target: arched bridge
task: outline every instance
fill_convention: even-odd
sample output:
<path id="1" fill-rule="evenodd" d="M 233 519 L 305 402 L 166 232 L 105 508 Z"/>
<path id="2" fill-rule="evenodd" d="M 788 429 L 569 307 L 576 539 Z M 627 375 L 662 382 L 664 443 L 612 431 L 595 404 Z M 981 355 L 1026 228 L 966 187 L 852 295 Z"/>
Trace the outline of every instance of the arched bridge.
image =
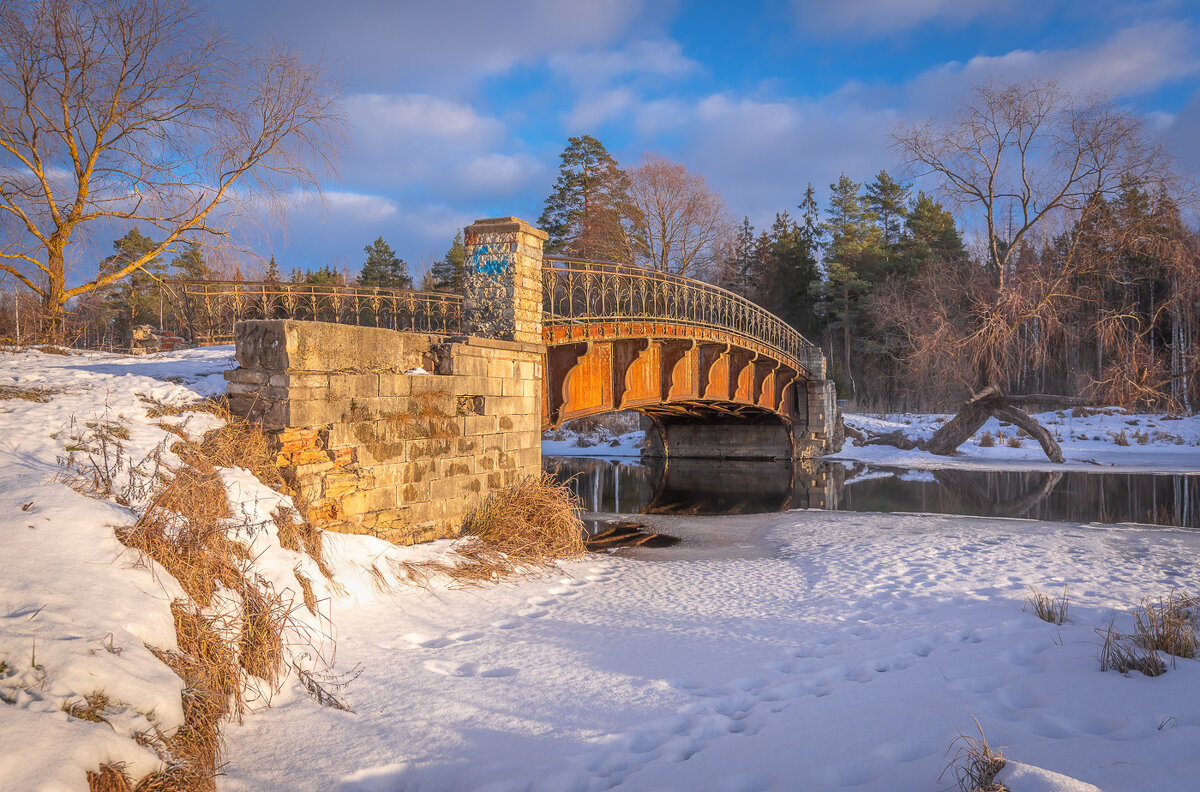
<path id="1" fill-rule="evenodd" d="M 468 281 L 465 295 L 330 285 L 197 281 L 171 281 L 168 285 L 184 313 L 177 323 L 197 344 L 232 341 L 234 322 L 244 319 L 288 318 L 373 326 L 451 336 L 491 334 L 493 327 L 510 327 L 508 338 L 519 341 L 521 302 L 540 303 L 540 314 L 529 304 L 530 326 L 545 347 L 542 376 L 542 426 L 549 429 L 569 420 L 619 410 L 634 410 L 651 418 L 672 456 L 795 457 L 827 451 L 832 440 L 836 406 L 821 351 L 783 321 L 745 298 L 695 279 L 620 264 L 554 256 L 531 256 L 541 276 L 527 278 L 522 299 L 520 280 L 503 287 L 492 279 L 494 272 L 515 270 L 512 252 L 496 235 L 468 231 Z M 507 301 L 515 305 L 497 313 L 494 307 Z M 486 322 L 477 318 L 480 311 L 492 311 Z"/>
<path id="2" fill-rule="evenodd" d="M 546 256 L 542 270 L 543 292 L 542 337 L 547 349 L 543 416 L 547 428 L 568 420 L 616 410 L 635 410 L 652 418 L 664 440 L 678 454 L 686 445 L 694 456 L 795 456 L 809 422 L 809 385 L 825 381 L 825 362 L 821 351 L 783 321 L 746 299 L 704 282 L 675 275 L 612 263 Z"/>

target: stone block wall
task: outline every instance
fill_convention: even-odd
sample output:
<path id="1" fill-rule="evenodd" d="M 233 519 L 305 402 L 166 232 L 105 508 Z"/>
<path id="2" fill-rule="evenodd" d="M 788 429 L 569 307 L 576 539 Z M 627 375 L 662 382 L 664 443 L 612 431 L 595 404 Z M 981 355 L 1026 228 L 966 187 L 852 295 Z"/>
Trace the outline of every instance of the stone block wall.
<path id="1" fill-rule="evenodd" d="M 238 323 L 235 339 L 239 368 L 225 373 L 232 412 L 261 420 L 272 435 L 285 479 L 300 495 L 311 520 L 326 529 L 375 535 L 390 541 L 407 543 L 456 534 L 461 519 L 488 491 L 540 472 L 541 379 L 544 353 L 541 345 L 475 338 L 453 339 L 381 329 L 322 323 L 274 320 Z"/>
<path id="2" fill-rule="evenodd" d="M 802 431 L 798 424 L 794 440 L 797 457 L 812 457 L 841 451 L 842 439 L 839 431 L 835 383 L 831 380 L 808 380 L 805 389 L 799 392 L 800 408 L 801 413 L 807 412 L 807 421 Z"/>

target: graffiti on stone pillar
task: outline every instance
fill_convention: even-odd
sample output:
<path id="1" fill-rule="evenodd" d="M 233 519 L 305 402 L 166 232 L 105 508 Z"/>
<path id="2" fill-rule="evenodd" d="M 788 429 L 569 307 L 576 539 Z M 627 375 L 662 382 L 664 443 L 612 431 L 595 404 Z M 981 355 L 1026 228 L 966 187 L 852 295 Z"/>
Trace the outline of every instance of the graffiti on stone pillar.
<path id="1" fill-rule="evenodd" d="M 471 270 L 475 273 L 490 277 L 496 277 L 508 271 L 512 263 L 513 257 L 511 251 L 515 246 L 514 236 L 510 234 L 486 234 L 470 235 L 474 238 L 467 241 L 474 243 L 474 249 L 470 263 Z"/>

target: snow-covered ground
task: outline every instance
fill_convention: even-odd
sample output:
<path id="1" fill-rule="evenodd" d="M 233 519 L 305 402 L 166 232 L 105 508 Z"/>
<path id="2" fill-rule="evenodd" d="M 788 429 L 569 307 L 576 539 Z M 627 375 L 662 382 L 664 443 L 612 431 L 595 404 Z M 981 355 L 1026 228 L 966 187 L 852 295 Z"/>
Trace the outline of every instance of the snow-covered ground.
<path id="1" fill-rule="evenodd" d="M 291 678 L 271 702 L 225 730 L 229 739 L 222 791 L 275 790 L 557 792 L 561 790 L 925 790 L 945 787 L 946 748 L 958 732 L 974 732 L 974 718 L 1012 761 L 1002 777 L 1013 792 L 1144 791 L 1193 789 L 1200 774 L 1200 663 L 1181 659 L 1160 678 L 1098 671 L 1096 627 L 1130 625 L 1129 606 L 1175 589 L 1200 592 L 1200 532 L 956 517 L 802 511 L 756 516 L 651 518 L 655 529 L 684 539 L 674 548 L 587 557 L 538 579 L 460 591 L 435 580 L 430 590 L 405 585 L 394 564 L 444 554 L 447 542 L 402 549 L 366 537 L 325 535 L 326 556 L 337 582 L 316 585 L 324 620 L 312 621 L 336 637 L 335 673 L 362 670 L 341 693 L 354 712 L 321 708 Z M 136 775 L 153 767 L 154 755 L 128 738 L 139 729 L 178 723 L 180 683 L 144 646 L 173 647 L 169 602 L 181 592 L 160 568 L 139 568 L 113 537 L 113 527 L 133 521 L 131 509 L 78 494 L 60 482 L 59 458 L 89 422 L 115 421 L 128 428 L 130 454 L 146 454 L 167 437 L 140 396 L 178 405 L 220 390 L 231 350 L 221 348 L 143 357 L 0 352 L 0 386 L 41 389 L 46 401 L 0 400 L 0 663 L 0 790 L 85 790 L 84 772 L 103 761 L 126 760 Z M 281 548 L 265 515 L 282 499 L 239 469 L 221 471 L 239 524 L 260 526 L 248 539 L 258 571 L 282 588 L 303 556 Z M 1196 464 L 1196 422 L 1109 416 L 1115 430 L 1159 429 L 1186 438 L 1181 450 L 1153 447 L 1162 465 Z M 1022 606 L 1030 585 L 1055 594 L 1068 584 L 1071 620 L 1057 628 Z M 101 688 L 114 701 L 106 724 L 70 718 L 61 708 Z M 1139 448 L 1090 441 L 1101 465 Z M 205 413 L 167 419 L 196 434 L 216 420 Z"/>
<path id="2" fill-rule="evenodd" d="M 637 415 L 632 413 L 623 413 L 618 416 L 597 424 L 587 420 L 571 423 L 544 433 L 542 441 L 543 456 L 570 457 L 584 457 L 610 460 L 615 459 L 640 458 L 646 432 L 638 428 Z"/>
<path id="3" fill-rule="evenodd" d="M 356 714 L 322 711 L 298 696 L 233 728 L 226 790 L 546 790 L 937 790 L 949 742 L 978 718 L 990 741 L 1012 759 L 1011 790 L 1176 790 L 1193 788 L 1200 773 L 1200 665 L 1188 659 L 1156 679 L 1098 671 L 1096 627 L 1144 596 L 1196 584 L 1200 534 L 963 518 L 795 512 L 786 514 L 719 518 L 653 518 L 654 528 L 683 537 L 679 547 L 565 563 L 554 576 L 509 586 L 398 597 L 366 608 L 335 608 L 341 659 L 367 668 L 348 693 Z M 1071 620 L 1060 628 L 1044 623 L 1022 604 L 1030 584 L 1056 592 L 1069 583 Z"/>
<path id="4" fill-rule="evenodd" d="M 828 458 L 866 462 L 882 466 L 924 469 L 951 468 L 1049 470 L 1082 470 L 1090 472 L 1200 472 L 1200 415 L 1182 416 L 1128 413 L 1120 408 L 1106 408 L 1098 412 L 1069 410 L 1035 414 L 1040 423 L 1053 434 L 1063 450 L 1064 464 L 1050 463 L 1034 438 L 1018 436 L 1017 428 L 992 418 L 952 456 L 940 456 L 919 450 L 903 450 L 887 445 L 861 445 L 849 438 L 840 452 Z M 845 414 L 845 423 L 859 431 L 882 435 L 898 430 L 914 440 L 927 440 L 952 416 L 931 414 L 901 415 Z M 982 445 L 985 434 L 992 438 L 993 446 Z M 1019 448 L 1007 445 L 1014 437 L 1020 441 Z"/>

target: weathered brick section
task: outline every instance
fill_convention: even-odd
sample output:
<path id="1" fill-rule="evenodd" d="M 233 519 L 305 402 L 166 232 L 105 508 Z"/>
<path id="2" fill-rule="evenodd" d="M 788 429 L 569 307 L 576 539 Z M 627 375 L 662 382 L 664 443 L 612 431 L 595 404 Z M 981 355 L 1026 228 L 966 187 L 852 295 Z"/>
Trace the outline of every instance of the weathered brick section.
<path id="1" fill-rule="evenodd" d="M 236 330 L 238 369 L 226 373 L 232 411 L 262 420 L 277 442 L 279 461 L 286 479 L 307 504 L 309 517 L 327 529 L 370 534 L 395 542 L 411 542 L 455 534 L 461 519 L 488 491 L 540 471 L 540 417 L 543 349 L 540 345 L 480 339 L 452 339 L 373 328 L 282 320 L 238 323 Z"/>

